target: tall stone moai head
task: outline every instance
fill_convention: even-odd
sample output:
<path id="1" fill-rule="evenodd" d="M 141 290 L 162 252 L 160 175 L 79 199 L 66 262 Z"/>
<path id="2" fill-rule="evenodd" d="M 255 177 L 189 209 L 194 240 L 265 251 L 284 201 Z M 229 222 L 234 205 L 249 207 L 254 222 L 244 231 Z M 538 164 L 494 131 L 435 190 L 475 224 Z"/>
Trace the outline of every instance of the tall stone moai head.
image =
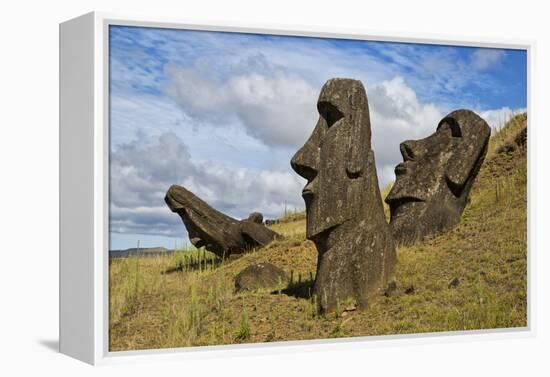
<path id="1" fill-rule="evenodd" d="M 364 189 L 365 181 L 370 179 L 370 174 L 375 170 L 370 146 L 371 142 L 371 133 L 367 97 L 363 86 L 360 81 L 348 79 L 331 79 L 323 86 L 318 100 L 317 107 L 320 117 L 310 137 L 305 144 L 294 156 L 291 161 L 292 168 L 308 181 L 303 191 L 307 214 L 307 237 L 313 240 L 324 232 L 349 220 L 356 218 L 361 209 L 358 205 L 363 197 L 370 195 Z"/>
<path id="2" fill-rule="evenodd" d="M 348 79 L 330 79 L 322 88 L 317 105 L 319 119 L 309 139 L 291 160 L 291 167 L 308 182 L 302 191 L 306 207 L 307 238 L 315 242 L 319 254 L 317 272 L 313 290 L 322 311 L 334 309 L 338 303 L 351 298 L 360 306 L 366 305 L 368 298 L 377 292 L 392 272 L 395 264 L 395 250 L 389 227 L 386 223 L 377 179 L 374 155 L 371 149 L 371 129 L 366 91 L 360 81 Z"/>
<path id="3" fill-rule="evenodd" d="M 435 132 L 426 138 L 419 140 L 401 142 L 400 149 L 404 161 L 395 167 L 396 181 L 385 201 L 389 204 L 391 215 L 390 223 L 395 240 L 399 244 L 410 245 L 427 235 L 443 231 L 458 223 L 467 201 L 468 195 L 486 154 L 491 129 L 484 120 L 472 111 L 463 109 L 451 112 L 440 121 Z"/>

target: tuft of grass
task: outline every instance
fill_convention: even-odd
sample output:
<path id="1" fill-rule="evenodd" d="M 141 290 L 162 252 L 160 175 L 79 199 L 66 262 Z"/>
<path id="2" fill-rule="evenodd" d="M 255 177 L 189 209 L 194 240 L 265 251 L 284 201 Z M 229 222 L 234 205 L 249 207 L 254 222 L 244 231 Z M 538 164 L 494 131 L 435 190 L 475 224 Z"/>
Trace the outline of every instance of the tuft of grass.
<path id="1" fill-rule="evenodd" d="M 246 310 L 244 310 L 241 314 L 240 322 L 238 330 L 236 336 L 236 340 L 241 341 L 248 339 L 250 336 L 250 331 L 251 333 L 248 317 Z"/>
<path id="2" fill-rule="evenodd" d="M 129 258 L 130 266 L 127 273 L 125 281 L 125 290 L 126 296 L 125 309 L 125 314 L 130 314 L 136 310 L 137 305 L 138 301 L 139 277 L 139 258 L 133 257 Z"/>

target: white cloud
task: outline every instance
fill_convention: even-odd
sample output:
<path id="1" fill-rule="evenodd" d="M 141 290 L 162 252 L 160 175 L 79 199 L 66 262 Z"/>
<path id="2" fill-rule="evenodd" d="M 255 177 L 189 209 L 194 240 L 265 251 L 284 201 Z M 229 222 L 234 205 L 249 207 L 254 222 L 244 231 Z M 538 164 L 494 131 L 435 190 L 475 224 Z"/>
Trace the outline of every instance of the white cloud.
<path id="1" fill-rule="evenodd" d="M 227 164 L 233 166 L 246 166 L 256 168 L 260 168 L 273 165 L 273 160 L 291 152 L 286 150 L 282 151 L 277 150 L 271 151 L 261 142 L 247 134 L 245 130 L 236 122 L 225 121 L 211 125 L 207 123 L 195 121 L 184 113 L 176 103 L 170 99 L 151 95 L 139 95 L 125 96 L 119 93 L 111 95 L 110 118 L 111 132 L 110 137 L 111 151 L 115 151 L 122 145 L 132 142 L 135 138 L 156 137 L 164 133 L 172 132 L 185 142 L 189 152 L 195 160 L 222 160 Z"/>
<path id="2" fill-rule="evenodd" d="M 171 80 L 166 90 L 169 96 L 182 108 L 184 112 L 198 122 L 206 122 L 214 126 L 218 125 L 222 127 L 229 121 L 235 119 L 243 126 L 249 135 L 256 138 L 269 146 L 296 146 L 303 142 L 313 127 L 316 118 L 315 107 L 318 91 L 299 77 L 282 71 L 276 71 L 269 75 L 255 73 L 234 75 L 225 81 L 217 81 L 199 68 L 171 68 L 166 71 Z"/>
<path id="3" fill-rule="evenodd" d="M 434 132 L 439 121 L 446 111 L 430 103 L 421 103 L 418 99 L 414 90 L 407 85 L 402 77 L 396 77 L 391 80 L 385 81 L 367 89 L 372 130 L 372 143 L 376 161 L 380 185 L 385 185 L 395 179 L 393 171 L 396 164 L 401 161 L 399 146 L 400 142 L 410 139 L 417 139 L 425 137 Z"/>
<path id="4" fill-rule="evenodd" d="M 480 48 L 475 51 L 472 55 L 472 66 L 476 69 L 481 71 L 486 70 L 495 66 L 499 64 L 506 54 L 504 50 L 491 49 L 485 48 Z"/>
<path id="5" fill-rule="evenodd" d="M 488 124 L 493 130 L 497 130 L 501 128 L 515 115 L 526 111 L 525 108 L 512 109 L 508 107 L 503 107 L 499 109 L 494 109 L 477 112 Z"/>

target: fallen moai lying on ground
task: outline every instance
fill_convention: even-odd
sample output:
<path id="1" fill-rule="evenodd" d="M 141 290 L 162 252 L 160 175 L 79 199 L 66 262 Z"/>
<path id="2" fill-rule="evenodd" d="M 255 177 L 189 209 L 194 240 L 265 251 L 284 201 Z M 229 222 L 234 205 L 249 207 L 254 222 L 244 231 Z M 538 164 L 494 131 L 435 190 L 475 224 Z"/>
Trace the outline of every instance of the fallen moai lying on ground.
<path id="1" fill-rule="evenodd" d="M 253 213 L 246 220 L 238 220 L 217 211 L 184 187 L 174 185 L 169 188 L 165 197 L 165 202 L 173 212 L 179 214 L 188 232 L 190 241 L 195 247 L 199 248 L 204 246 L 206 250 L 211 251 L 219 257 L 227 257 L 233 254 L 239 254 L 256 247 L 262 247 L 280 236 L 275 232 L 263 225 L 261 221 L 262 216 L 258 213 Z"/>

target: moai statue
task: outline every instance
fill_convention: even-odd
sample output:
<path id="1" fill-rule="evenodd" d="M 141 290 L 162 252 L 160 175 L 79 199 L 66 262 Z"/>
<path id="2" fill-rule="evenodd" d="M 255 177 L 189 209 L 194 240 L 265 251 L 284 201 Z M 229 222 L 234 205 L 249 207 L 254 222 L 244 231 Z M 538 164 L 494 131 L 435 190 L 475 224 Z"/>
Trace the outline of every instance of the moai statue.
<path id="1" fill-rule="evenodd" d="M 220 257 L 228 257 L 232 254 L 239 254 L 256 247 L 264 246 L 280 236 L 262 224 L 263 215 L 256 212 L 251 214 L 248 219 L 238 220 L 228 216 L 216 210 L 188 190 L 180 186 L 174 185 L 169 188 L 165 197 L 165 201 L 171 211 L 179 214 L 188 232 L 191 243 L 198 248 L 203 247 Z"/>
<path id="2" fill-rule="evenodd" d="M 490 128 L 482 118 L 470 110 L 455 110 L 440 121 L 435 132 L 426 138 L 419 140 L 402 142 L 400 148 L 404 161 L 395 167 L 396 180 L 385 201 L 390 205 L 391 218 L 390 225 L 397 244 L 410 245 L 428 235 L 446 230 L 458 223 L 467 201 L 470 190 L 485 157 L 490 136 Z"/>
<path id="3" fill-rule="evenodd" d="M 326 82 L 321 91 L 317 105 L 320 116 L 315 128 L 306 143 L 294 156 L 291 161 L 292 168 L 308 181 L 302 192 L 306 207 L 307 237 L 315 243 L 318 253 L 317 272 L 312 292 L 316 297 L 321 311 L 333 311 L 339 302 L 343 304 L 351 298 L 359 308 L 366 306 L 369 299 L 385 286 L 394 269 L 396 256 L 393 239 L 385 217 L 377 177 L 374 156 L 371 146 L 371 129 L 367 96 L 362 83 L 356 80 L 335 78 Z"/>

